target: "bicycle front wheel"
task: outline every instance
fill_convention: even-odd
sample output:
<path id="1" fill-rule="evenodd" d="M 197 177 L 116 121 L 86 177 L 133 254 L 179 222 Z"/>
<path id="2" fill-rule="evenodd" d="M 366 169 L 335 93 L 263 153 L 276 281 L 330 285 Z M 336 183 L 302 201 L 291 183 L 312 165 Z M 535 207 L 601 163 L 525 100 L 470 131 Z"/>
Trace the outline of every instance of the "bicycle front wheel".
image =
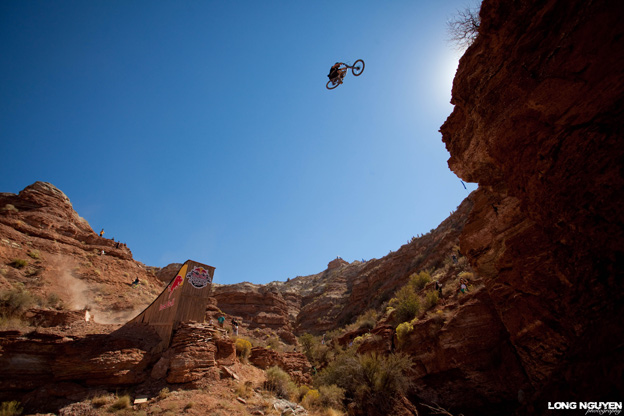
<path id="1" fill-rule="evenodd" d="M 352 68 L 352 72 L 354 76 L 358 76 L 362 74 L 365 65 L 363 60 L 359 59 L 353 64 Z"/>

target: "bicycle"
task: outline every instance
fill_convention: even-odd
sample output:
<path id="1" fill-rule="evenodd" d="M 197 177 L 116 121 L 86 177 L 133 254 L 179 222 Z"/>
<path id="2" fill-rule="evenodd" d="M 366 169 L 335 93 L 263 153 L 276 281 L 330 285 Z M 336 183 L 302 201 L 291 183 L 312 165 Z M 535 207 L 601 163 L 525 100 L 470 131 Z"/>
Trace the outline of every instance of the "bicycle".
<path id="1" fill-rule="evenodd" d="M 365 65 L 363 59 L 357 59 L 352 66 L 341 62 L 337 72 L 338 72 L 338 76 L 331 79 L 327 82 L 326 87 L 329 90 L 335 89 L 337 87 L 342 84 L 345 76 L 350 68 L 354 76 L 358 76 L 362 74 Z"/>

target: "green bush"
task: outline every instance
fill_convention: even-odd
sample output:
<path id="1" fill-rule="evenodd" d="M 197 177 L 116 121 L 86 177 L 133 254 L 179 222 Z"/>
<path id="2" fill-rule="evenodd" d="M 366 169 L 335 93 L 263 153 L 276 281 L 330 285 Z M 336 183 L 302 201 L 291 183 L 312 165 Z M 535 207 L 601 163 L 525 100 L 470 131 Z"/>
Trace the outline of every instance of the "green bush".
<path id="1" fill-rule="evenodd" d="M 111 409 L 115 411 L 116 410 L 120 410 L 125 409 L 130 407 L 130 404 L 131 400 L 128 394 L 123 396 L 119 397 L 115 400 L 115 402 L 111 405 Z"/>
<path id="2" fill-rule="evenodd" d="M 321 385 L 318 390 L 320 395 L 319 399 L 319 403 L 321 407 L 326 408 L 331 408 L 341 410 L 343 409 L 343 403 L 345 395 L 345 390 L 341 388 L 336 385 Z"/>
<path id="3" fill-rule="evenodd" d="M 347 398 L 358 404 L 362 413 L 367 414 L 386 414 L 393 403 L 394 398 L 399 397 L 406 392 L 410 385 L 410 381 L 407 374 L 412 365 L 411 359 L 405 355 L 393 354 L 386 356 L 374 354 L 360 355 L 360 356 L 346 352 L 341 355 L 320 372 L 314 383 L 319 386 L 320 399 L 323 405 L 331 403 L 335 406 L 337 401 L 342 402 L 340 391 Z M 328 398 L 326 402 L 322 402 L 325 391 Z"/>
<path id="4" fill-rule="evenodd" d="M 380 413 L 386 413 L 392 406 L 395 399 L 405 394 L 411 384 L 408 372 L 411 368 L 412 362 L 408 356 L 400 354 L 393 354 L 386 356 L 374 354 L 360 356 L 360 363 L 363 371 L 364 381 L 356 396 L 358 403 L 362 403 L 366 409 L 374 409 Z"/>
<path id="5" fill-rule="evenodd" d="M 0 416 L 18 416 L 22 414 L 23 410 L 23 409 L 18 401 L 12 401 L 8 402 L 2 402 L 1 406 L 0 407 Z"/>
<path id="6" fill-rule="evenodd" d="M 15 260 L 14 258 L 10 264 L 12 267 L 20 269 L 26 267 L 28 264 L 28 260 L 24 259 L 16 258 Z"/>
<path id="7" fill-rule="evenodd" d="M 237 355 L 244 361 L 246 362 L 251 352 L 252 345 L 251 342 L 243 338 L 237 338 L 235 343 L 236 351 Z"/>
<path id="8" fill-rule="evenodd" d="M 322 370 L 318 374 L 315 379 L 315 386 L 328 385 L 336 385 L 345 390 L 345 394 L 353 400 L 354 394 L 358 389 L 362 379 L 361 370 L 361 366 L 358 360 L 358 357 L 353 350 L 348 350 L 339 355 Z"/>
<path id="9" fill-rule="evenodd" d="M 309 389 L 304 396 L 301 401 L 302 406 L 308 409 L 316 408 L 320 407 L 320 394 L 318 390 L 314 389 Z"/>
<path id="10" fill-rule="evenodd" d="M 29 256 L 35 260 L 40 259 L 41 255 L 39 250 L 32 250 L 28 252 L 28 256 Z"/>
<path id="11" fill-rule="evenodd" d="M 62 300 L 58 294 L 54 293 L 51 293 L 47 295 L 46 303 L 48 307 L 62 309 L 64 305 L 63 304 Z"/>
<path id="12" fill-rule="evenodd" d="M 2 209 L 2 211 L 9 212 L 13 212 L 17 213 L 20 211 L 14 205 L 10 204 L 5 204 L 5 205 Z"/>
<path id="13" fill-rule="evenodd" d="M 302 348 L 304 354 L 311 363 L 313 360 L 313 355 L 314 347 L 317 341 L 314 336 L 308 333 L 306 333 L 297 339 Z"/>
<path id="14" fill-rule="evenodd" d="M 433 307 L 437 304 L 439 300 L 439 296 L 437 291 L 433 290 L 426 293 L 424 301 L 424 309 L 427 310 L 431 309 Z"/>
<path id="15" fill-rule="evenodd" d="M 432 281 L 431 276 L 428 272 L 424 271 L 421 271 L 421 272 L 417 274 L 415 273 L 410 276 L 410 283 L 417 291 L 422 289 L 428 283 Z"/>
<path id="16" fill-rule="evenodd" d="M 372 329 L 376 326 L 378 313 L 374 309 L 370 309 L 366 311 L 360 316 L 359 316 L 356 322 L 356 329 Z"/>
<path id="17" fill-rule="evenodd" d="M 281 349 L 281 344 L 278 337 L 276 336 L 272 337 L 270 337 L 267 341 L 267 348 L 270 349 L 278 351 Z"/>
<path id="18" fill-rule="evenodd" d="M 11 289 L 0 292 L 0 314 L 1 314 L 7 317 L 15 317 L 20 316 L 35 303 L 35 299 L 25 288 L 23 284 L 17 284 Z"/>
<path id="19" fill-rule="evenodd" d="M 272 392 L 277 396 L 289 400 L 297 394 L 297 387 L 286 372 L 277 366 L 273 366 L 266 370 L 266 380 L 264 384 L 265 390 Z"/>
<path id="20" fill-rule="evenodd" d="M 170 392 L 169 388 L 168 387 L 164 387 L 166 388 L 161 389 L 158 395 L 158 398 L 162 400 L 163 400 L 169 396 Z"/>
<path id="21" fill-rule="evenodd" d="M 414 330 L 413 326 L 411 322 L 404 322 L 400 324 L 399 324 L 396 329 L 397 339 L 398 337 L 399 344 L 403 344 L 407 338 L 409 334 Z"/>
<path id="22" fill-rule="evenodd" d="M 108 403 L 108 397 L 106 396 L 98 396 L 91 399 L 91 403 L 94 408 L 98 408 L 102 407 Z"/>
<path id="23" fill-rule="evenodd" d="M 420 302 L 413 286 L 409 284 L 400 289 L 395 293 L 395 297 L 390 300 L 389 305 L 395 309 L 395 319 L 397 323 L 410 321 L 420 313 Z"/>

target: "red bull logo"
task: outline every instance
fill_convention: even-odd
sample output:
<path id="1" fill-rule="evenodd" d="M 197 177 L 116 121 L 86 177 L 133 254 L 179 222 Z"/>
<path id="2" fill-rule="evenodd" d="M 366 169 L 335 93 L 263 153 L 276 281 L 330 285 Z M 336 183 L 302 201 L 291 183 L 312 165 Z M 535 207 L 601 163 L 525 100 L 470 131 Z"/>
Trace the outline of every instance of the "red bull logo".
<path id="1" fill-rule="evenodd" d="M 211 282 L 211 278 L 209 272 L 204 267 L 195 266 L 192 270 L 187 273 L 186 277 L 189 281 L 192 286 L 198 289 L 201 289 L 205 287 Z"/>
<path id="2" fill-rule="evenodd" d="M 161 311 L 165 309 L 167 309 L 173 306 L 174 304 L 175 298 L 167 301 L 166 303 L 162 304 L 159 305 L 159 311 Z"/>
<path id="3" fill-rule="evenodd" d="M 181 275 L 177 275 L 171 284 L 169 288 L 169 299 L 171 296 L 172 292 L 183 285 L 184 281 L 183 277 Z"/>

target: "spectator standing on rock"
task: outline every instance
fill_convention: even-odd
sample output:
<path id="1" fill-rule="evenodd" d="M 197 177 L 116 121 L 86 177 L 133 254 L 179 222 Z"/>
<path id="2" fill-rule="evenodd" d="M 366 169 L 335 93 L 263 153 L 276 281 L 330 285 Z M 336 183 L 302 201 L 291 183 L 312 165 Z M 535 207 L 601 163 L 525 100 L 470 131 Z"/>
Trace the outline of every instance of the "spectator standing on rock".
<path id="1" fill-rule="evenodd" d="M 104 229 L 102 229 L 99 234 L 101 238 L 102 236 L 103 238 L 104 233 Z"/>
<path id="2" fill-rule="evenodd" d="M 221 315 L 221 316 L 218 317 L 217 320 L 221 328 L 225 327 L 224 326 L 225 317 Z"/>
<path id="3" fill-rule="evenodd" d="M 442 285 L 438 282 L 440 281 L 436 281 L 435 284 L 435 290 L 437 290 L 439 294 L 439 297 L 441 300 L 442 296 Z"/>
<path id="4" fill-rule="evenodd" d="M 467 289 L 467 282 L 465 278 L 460 278 L 460 289 L 461 293 L 466 293 Z"/>
<path id="5" fill-rule="evenodd" d="M 134 288 L 136 288 L 140 283 L 139 279 L 137 276 L 136 279 L 133 281 L 132 286 Z"/>
<path id="6" fill-rule="evenodd" d="M 231 322 L 235 335 L 238 336 L 238 325 L 239 325 L 237 321 L 233 318 Z"/>

